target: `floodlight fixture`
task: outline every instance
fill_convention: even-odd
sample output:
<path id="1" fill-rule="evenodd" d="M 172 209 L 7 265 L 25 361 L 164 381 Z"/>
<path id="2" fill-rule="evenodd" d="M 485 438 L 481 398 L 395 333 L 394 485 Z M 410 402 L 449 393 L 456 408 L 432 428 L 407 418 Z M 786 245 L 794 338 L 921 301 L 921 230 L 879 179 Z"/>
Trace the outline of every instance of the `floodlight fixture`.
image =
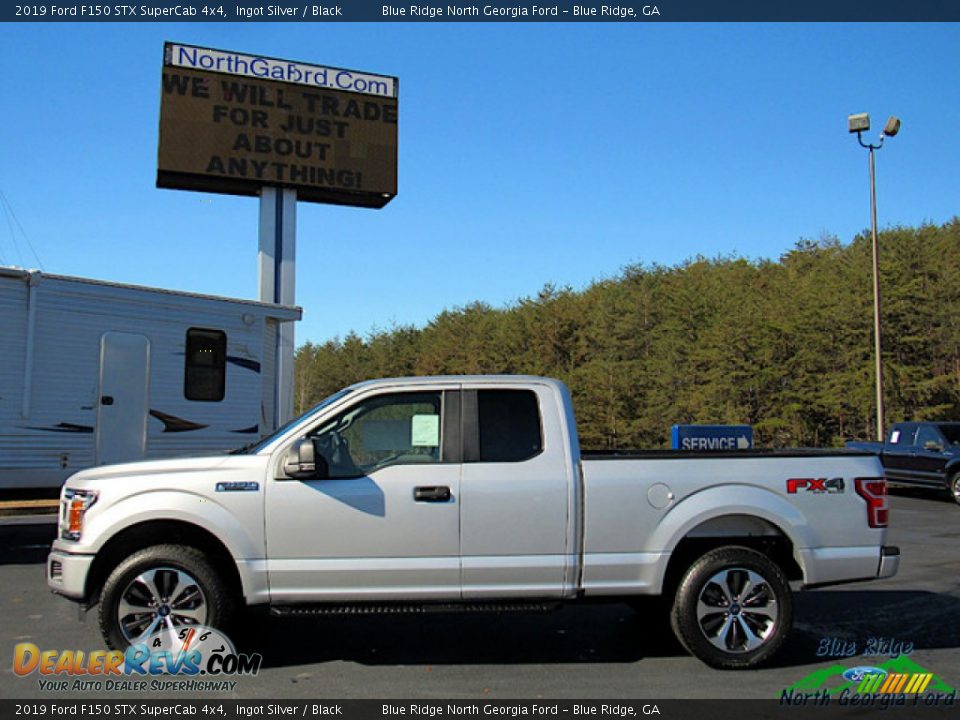
<path id="1" fill-rule="evenodd" d="M 868 113 L 862 113 L 858 114 L 853 114 L 848 116 L 848 131 L 851 133 L 858 133 L 868 131 L 870 128 L 870 118 Z"/>
<path id="2" fill-rule="evenodd" d="M 884 128 L 883 133 L 884 136 L 891 137 L 895 136 L 899 131 L 901 124 L 900 119 L 895 116 L 890 116 Z"/>

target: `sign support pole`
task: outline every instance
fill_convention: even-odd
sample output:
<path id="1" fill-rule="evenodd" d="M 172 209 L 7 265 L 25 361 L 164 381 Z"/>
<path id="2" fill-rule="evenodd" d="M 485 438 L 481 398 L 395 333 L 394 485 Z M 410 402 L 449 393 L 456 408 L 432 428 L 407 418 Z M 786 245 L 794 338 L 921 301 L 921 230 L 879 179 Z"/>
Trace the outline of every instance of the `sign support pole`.
<path id="1" fill-rule="evenodd" d="M 291 306 L 295 304 L 296 214 L 297 190 L 271 187 L 262 187 L 260 194 L 259 233 L 259 250 L 258 254 L 260 301 Z M 273 429 L 278 427 L 293 417 L 294 324 L 290 322 L 278 323 L 275 351 L 276 379 L 273 424 Z"/>

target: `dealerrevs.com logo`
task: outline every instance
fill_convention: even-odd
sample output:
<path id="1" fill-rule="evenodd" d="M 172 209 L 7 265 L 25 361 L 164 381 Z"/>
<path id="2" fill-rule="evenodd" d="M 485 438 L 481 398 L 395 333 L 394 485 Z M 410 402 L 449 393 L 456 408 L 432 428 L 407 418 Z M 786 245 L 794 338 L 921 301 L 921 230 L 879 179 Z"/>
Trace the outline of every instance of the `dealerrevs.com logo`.
<path id="1" fill-rule="evenodd" d="M 38 689 L 53 692 L 94 691 L 233 691 L 238 682 L 229 678 L 236 676 L 253 676 L 258 673 L 262 660 L 262 655 L 237 653 L 231 641 L 217 629 L 197 625 L 164 629 L 122 651 L 97 650 L 86 652 L 82 650 L 42 650 L 34 643 L 20 643 L 14 647 L 13 670 L 20 677 L 38 676 Z"/>

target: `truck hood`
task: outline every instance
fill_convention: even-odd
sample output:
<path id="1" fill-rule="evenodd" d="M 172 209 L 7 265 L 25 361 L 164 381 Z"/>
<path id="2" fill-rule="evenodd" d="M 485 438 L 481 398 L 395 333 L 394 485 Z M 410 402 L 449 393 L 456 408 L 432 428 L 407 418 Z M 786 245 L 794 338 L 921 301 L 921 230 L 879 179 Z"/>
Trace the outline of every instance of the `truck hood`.
<path id="1" fill-rule="evenodd" d="M 198 478 L 205 473 L 207 482 L 212 477 L 208 474 L 220 470 L 228 471 L 264 461 L 256 456 L 236 455 L 217 455 L 213 456 L 189 457 L 147 461 L 101 466 L 82 470 L 69 477 L 65 483 L 66 487 L 84 487 L 94 484 L 109 483 L 114 481 L 133 482 L 155 482 L 162 477 L 177 476 L 178 482 L 183 482 L 186 476 L 196 474 Z"/>

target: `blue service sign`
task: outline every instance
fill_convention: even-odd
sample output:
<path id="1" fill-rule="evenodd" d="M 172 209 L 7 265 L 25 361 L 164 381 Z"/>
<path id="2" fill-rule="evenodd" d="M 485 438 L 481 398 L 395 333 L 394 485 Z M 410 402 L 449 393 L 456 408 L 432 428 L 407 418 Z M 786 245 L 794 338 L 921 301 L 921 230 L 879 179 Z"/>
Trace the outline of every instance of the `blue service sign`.
<path id="1" fill-rule="evenodd" d="M 706 451 L 723 450 L 749 449 L 753 447 L 753 433 L 751 425 L 672 425 L 672 449 Z"/>

